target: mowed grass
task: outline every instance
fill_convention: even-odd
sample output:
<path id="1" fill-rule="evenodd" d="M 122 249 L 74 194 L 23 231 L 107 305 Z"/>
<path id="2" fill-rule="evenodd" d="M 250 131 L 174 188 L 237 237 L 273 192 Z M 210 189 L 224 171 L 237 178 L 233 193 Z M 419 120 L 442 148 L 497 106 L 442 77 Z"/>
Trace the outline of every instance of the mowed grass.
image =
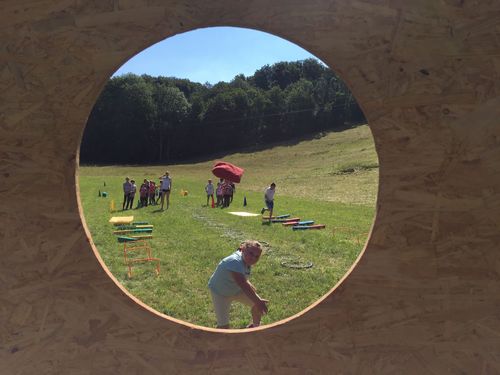
<path id="1" fill-rule="evenodd" d="M 234 251 L 244 239 L 255 239 L 264 243 L 264 252 L 258 264 L 253 267 L 251 279 L 261 296 L 270 300 L 268 313 L 263 320 L 263 325 L 278 321 L 301 311 L 329 291 L 344 275 L 356 259 L 364 244 L 374 216 L 376 193 L 378 186 L 378 163 L 371 134 L 367 126 L 360 126 L 346 131 L 329 133 L 319 138 L 290 145 L 281 145 L 263 151 L 232 154 L 219 158 L 236 164 L 246 169 L 243 178 L 237 189 L 232 205 L 227 209 L 205 207 L 206 199 L 204 188 L 208 178 L 216 180 L 211 174 L 212 160 L 200 163 L 163 166 L 126 166 L 80 167 L 79 174 L 80 191 L 85 219 L 99 253 L 112 273 L 135 296 L 161 313 L 199 325 L 215 327 L 215 318 L 207 285 L 208 279 L 221 259 Z M 151 265 L 146 264 L 133 267 L 133 277 L 129 279 L 123 257 L 123 247 L 112 233 L 115 228 L 107 222 L 111 217 L 133 215 L 135 221 L 147 221 L 154 226 L 152 243 L 153 255 L 161 259 L 161 274 L 157 278 Z M 168 169 L 174 181 L 170 208 L 162 212 L 155 206 L 121 212 L 122 186 L 125 175 L 135 179 L 138 187 L 144 178 L 157 180 Z M 263 191 L 272 181 L 276 181 L 275 214 L 287 214 L 327 226 L 325 230 L 294 231 L 279 224 L 263 224 L 260 217 L 242 217 L 231 215 L 227 211 L 243 211 L 259 213 L 263 203 Z M 245 326 L 250 320 L 249 309 L 235 303 L 231 315 L 231 325 L 236 328 Z M 301 264 L 312 262 L 313 268 L 295 269 L 282 266 L 286 262 Z M 110 213 L 110 203 L 114 199 L 117 212 Z M 109 193 L 108 198 L 98 197 L 99 190 Z M 188 196 L 181 196 L 180 190 L 188 190 Z M 247 206 L 242 205 L 246 196 Z"/>

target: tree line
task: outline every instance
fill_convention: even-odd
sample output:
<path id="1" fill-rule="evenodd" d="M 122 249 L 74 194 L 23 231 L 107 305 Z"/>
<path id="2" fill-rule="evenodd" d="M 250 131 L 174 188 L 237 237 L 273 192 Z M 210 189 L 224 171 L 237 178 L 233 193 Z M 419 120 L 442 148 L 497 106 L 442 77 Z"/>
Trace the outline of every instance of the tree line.
<path id="1" fill-rule="evenodd" d="M 251 76 L 237 75 L 231 82 L 220 82 L 214 85 L 197 83 L 189 80 L 170 77 L 128 74 L 111 78 L 100 95 L 89 117 L 81 145 L 80 162 L 86 164 L 123 163 L 140 164 L 167 163 L 204 157 L 237 150 L 308 136 L 319 132 L 344 128 L 348 124 L 357 124 L 365 121 L 364 116 L 345 84 L 330 69 L 314 59 L 292 62 L 280 62 L 260 68 Z"/>

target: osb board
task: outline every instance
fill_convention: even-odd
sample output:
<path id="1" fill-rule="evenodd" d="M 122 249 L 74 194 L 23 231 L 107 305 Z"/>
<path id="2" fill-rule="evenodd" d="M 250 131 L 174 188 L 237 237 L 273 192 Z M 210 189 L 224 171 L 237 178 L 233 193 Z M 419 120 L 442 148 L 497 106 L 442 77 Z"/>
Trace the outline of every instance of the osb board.
<path id="1" fill-rule="evenodd" d="M 499 71 L 500 67 L 499 2 L 370 0 L 245 0 L 100 0 L 5 0 L 0 3 L 0 122 L 0 229 L 0 374 L 297 374 L 368 373 L 397 374 L 500 373 L 500 305 L 499 301 L 500 181 Z M 330 65 L 350 86 L 369 119 L 380 158 L 380 188 L 376 219 L 366 250 L 350 274 L 324 299 L 292 320 L 248 333 L 222 333 L 183 324 L 149 310 L 124 292 L 107 273 L 93 247 L 80 214 L 77 183 L 78 147 L 87 116 L 107 79 L 127 58 L 167 36 L 197 28 L 220 25 L 242 26 L 270 32 L 301 45 Z"/>

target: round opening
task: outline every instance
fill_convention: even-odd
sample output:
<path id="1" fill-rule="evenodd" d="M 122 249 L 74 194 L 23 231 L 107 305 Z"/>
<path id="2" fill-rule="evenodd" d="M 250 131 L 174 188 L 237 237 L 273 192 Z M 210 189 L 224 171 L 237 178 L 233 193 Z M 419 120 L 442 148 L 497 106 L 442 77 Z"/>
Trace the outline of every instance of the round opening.
<path id="1" fill-rule="evenodd" d="M 105 86 L 90 115 L 81 146 L 79 187 L 84 216 L 96 247 L 109 270 L 129 292 L 154 309 L 170 317 L 207 327 L 224 326 L 223 312 L 230 303 L 229 321 L 232 328 L 244 328 L 255 319 L 255 310 L 268 312 L 262 316 L 262 326 L 277 322 L 299 313 L 328 293 L 354 264 L 364 245 L 374 216 L 378 177 L 378 161 L 372 137 L 361 110 L 343 81 L 322 62 L 297 46 L 272 35 L 248 29 L 219 27 L 193 31 L 170 38 L 144 51 L 122 66 Z M 220 171 L 215 164 L 220 162 L 226 163 Z M 250 265 L 250 284 L 245 283 Z M 244 170 L 231 170 L 231 164 Z M 251 290 L 255 284 L 258 297 Z M 259 241 L 260 246 L 246 240 Z M 184 73 L 175 69 L 188 68 Z"/>

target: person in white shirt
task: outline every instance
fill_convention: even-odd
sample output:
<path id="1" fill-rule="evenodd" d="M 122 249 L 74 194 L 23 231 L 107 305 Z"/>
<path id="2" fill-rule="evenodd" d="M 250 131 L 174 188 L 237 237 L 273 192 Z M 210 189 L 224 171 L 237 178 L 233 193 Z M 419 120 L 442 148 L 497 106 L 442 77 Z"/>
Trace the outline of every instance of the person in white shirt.
<path id="1" fill-rule="evenodd" d="M 130 191 L 125 208 L 126 209 L 131 208 L 129 209 L 133 209 L 133 204 L 137 188 L 136 183 L 135 185 L 135 180 L 131 179 L 133 180 L 130 180 L 131 186 Z"/>
<path id="2" fill-rule="evenodd" d="M 164 176 L 160 177 L 161 183 L 161 188 L 160 186 L 161 192 L 161 209 L 163 212 L 164 208 L 164 203 L 166 197 L 167 207 L 168 210 L 169 206 L 169 202 L 170 192 L 172 188 L 172 179 L 169 175 L 169 172 L 167 171 Z"/>
<path id="3" fill-rule="evenodd" d="M 269 216 L 269 220 L 271 220 L 274 206 L 274 201 L 275 189 L 276 185 L 273 181 L 268 188 L 266 188 L 264 196 L 265 202 L 266 207 L 262 208 L 261 213 L 262 215 L 267 210 L 271 211 L 270 212 Z"/>
<path id="4" fill-rule="evenodd" d="M 127 209 L 126 205 L 129 199 L 129 197 L 132 185 L 130 182 L 130 181 L 129 177 L 126 177 L 124 182 L 123 185 L 124 198 L 123 201 L 122 210 L 126 210 Z"/>
<path id="5" fill-rule="evenodd" d="M 207 201 L 206 205 L 208 206 L 209 204 L 209 200 L 210 196 L 212 200 L 212 204 L 213 206 L 214 198 L 214 186 L 211 179 L 208 179 L 208 182 L 206 186 L 205 185 L 205 189 L 207 196 Z"/>

